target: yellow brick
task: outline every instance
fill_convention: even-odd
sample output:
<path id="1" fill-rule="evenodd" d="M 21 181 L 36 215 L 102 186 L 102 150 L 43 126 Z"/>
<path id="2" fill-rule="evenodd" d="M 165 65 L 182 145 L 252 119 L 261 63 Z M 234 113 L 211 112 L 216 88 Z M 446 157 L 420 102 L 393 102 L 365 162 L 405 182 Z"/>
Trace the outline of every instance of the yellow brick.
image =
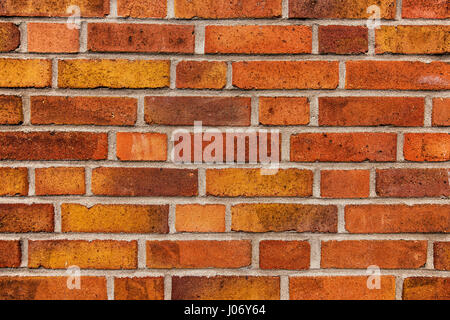
<path id="1" fill-rule="evenodd" d="M 0 59 L 0 87 L 19 87 L 23 88 L 30 87 L 36 87 L 40 88 L 49 87 L 52 81 L 52 66 L 50 60 L 38 59 L 30 59 L 26 60 L 22 59 Z"/>

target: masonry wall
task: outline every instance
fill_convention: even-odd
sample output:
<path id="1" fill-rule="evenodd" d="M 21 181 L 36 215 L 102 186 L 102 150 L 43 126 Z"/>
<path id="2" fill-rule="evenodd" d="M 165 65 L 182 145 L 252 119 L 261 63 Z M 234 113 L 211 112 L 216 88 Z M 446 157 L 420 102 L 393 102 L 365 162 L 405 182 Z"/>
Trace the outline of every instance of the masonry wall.
<path id="1" fill-rule="evenodd" d="M 450 12 L 447 0 L 138 0 L 0 0 L 0 299 L 450 299 L 450 207 L 449 203 L 450 117 Z M 180 165 L 171 161 L 173 131 L 180 129 L 193 130 L 194 121 L 201 121 L 205 129 L 279 129 L 281 154 L 280 170 L 274 175 L 260 175 L 261 164 L 238 164 L 231 166 L 201 163 Z M 368 288 L 369 266 L 381 268 L 380 289 Z M 375 29 L 366 27 L 372 5 L 378 6 L 382 25 Z M 81 287 L 73 289 L 66 284 L 75 271 L 73 265 L 81 269 Z M 77 6 L 80 10 L 80 30 L 75 17 Z"/>

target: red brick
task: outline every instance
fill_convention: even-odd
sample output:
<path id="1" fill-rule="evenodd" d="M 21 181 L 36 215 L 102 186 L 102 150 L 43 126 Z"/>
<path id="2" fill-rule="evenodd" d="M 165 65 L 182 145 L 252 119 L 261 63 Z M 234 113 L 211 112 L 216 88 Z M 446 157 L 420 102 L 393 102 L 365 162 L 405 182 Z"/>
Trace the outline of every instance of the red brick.
<path id="1" fill-rule="evenodd" d="M 378 196 L 385 197 L 399 197 L 403 198 L 414 197 L 450 197 L 450 192 L 448 170 L 442 169 L 386 169 L 382 170 L 377 170 L 376 189 Z"/>
<path id="2" fill-rule="evenodd" d="M 332 61 L 248 61 L 244 62 L 233 62 L 233 85 L 242 89 L 336 89 L 339 82 L 339 69 L 338 62 Z"/>
<path id="3" fill-rule="evenodd" d="M 37 168 L 35 171 L 35 183 L 36 195 L 82 195 L 86 193 L 85 173 L 85 169 L 77 167 L 72 168 L 60 167 L 53 168 Z"/>
<path id="4" fill-rule="evenodd" d="M 88 26 L 88 50 L 96 52 L 140 52 L 163 53 L 194 53 L 194 26 L 184 25 L 137 24 L 97 23 L 90 23 Z"/>
<path id="5" fill-rule="evenodd" d="M 0 181 L 3 181 L 0 185 L 0 196 L 24 196 L 28 195 L 29 184 L 28 181 L 28 168 L 14 168 L 0 167 Z"/>
<path id="6" fill-rule="evenodd" d="M 207 26 L 205 36 L 205 53 L 263 54 L 289 54 L 312 53 L 312 31 L 310 26 L 292 26 L 250 25 L 248 26 Z"/>
<path id="7" fill-rule="evenodd" d="M 346 63 L 346 89 L 393 90 L 446 90 L 450 89 L 450 63 L 434 61 L 436 62 L 427 63 L 415 61 L 350 61 Z"/>
<path id="8" fill-rule="evenodd" d="M 54 232 L 54 207 L 50 204 L 0 204 L 0 232 L 5 233 L 16 233 L 39 232 Z"/>
<path id="9" fill-rule="evenodd" d="M 145 97 L 145 120 L 148 124 L 190 126 L 194 125 L 194 121 L 201 121 L 203 126 L 249 126 L 251 113 L 251 98 L 241 97 L 207 97 L 185 96 L 181 97 L 157 96 Z"/>
<path id="10" fill-rule="evenodd" d="M 108 149 L 107 135 L 102 133 L 76 132 L 0 132 L 0 143 L 3 147 L 0 150 L 0 159 L 3 160 L 102 160 L 107 158 Z"/>
<path id="11" fill-rule="evenodd" d="M 291 0 L 289 3 L 289 17 L 292 18 L 333 19 L 368 19 L 373 14 L 366 11 L 372 5 L 377 5 L 380 9 L 380 14 L 382 19 L 394 19 L 396 11 L 396 4 L 395 0 L 316 0 Z"/>
<path id="12" fill-rule="evenodd" d="M 450 300 L 450 278 L 428 277 L 411 277 L 405 279 L 403 285 L 403 300 Z"/>
<path id="13" fill-rule="evenodd" d="M 17 96 L 4 96 L 0 95 L 0 125 L 17 125 L 22 124 L 23 120 L 22 101 L 21 97 Z"/>
<path id="14" fill-rule="evenodd" d="M 418 162 L 429 161 L 450 161 L 450 133 L 408 133 L 404 135 L 404 156 L 405 160 Z"/>
<path id="15" fill-rule="evenodd" d="M 223 205 L 205 205 L 194 204 L 190 205 L 176 205 L 176 218 L 175 227 L 177 232 L 225 232 L 225 223 L 226 207 Z"/>
<path id="16" fill-rule="evenodd" d="M 432 120 L 433 126 L 450 126 L 450 99 L 448 98 L 437 98 L 433 99 L 433 109 Z"/>
<path id="17" fill-rule="evenodd" d="M 137 117 L 137 99 L 133 98 L 117 97 L 77 97 L 55 96 L 33 96 L 31 99 L 31 123 L 37 125 L 53 124 L 60 125 L 90 125 L 113 126 L 126 126 L 135 124 Z"/>
<path id="18" fill-rule="evenodd" d="M 325 170 L 321 172 L 321 196 L 328 198 L 365 198 L 370 196 L 370 171 L 366 170 Z"/>
<path id="19" fill-rule="evenodd" d="M 15 268 L 20 267 L 21 263 L 21 246 L 19 241 L 0 241 L 0 268 Z"/>
<path id="20" fill-rule="evenodd" d="M 102 277 L 80 277 L 80 289 L 70 289 L 67 284 L 68 282 L 68 277 L 0 277 L 0 300 L 107 300 L 107 293 L 106 278 Z"/>
<path id="21" fill-rule="evenodd" d="M 213 61 L 182 61 L 177 64 L 176 73 L 176 87 L 184 89 L 188 88 L 193 89 L 223 89 L 227 82 L 227 65 L 225 62 Z"/>
<path id="22" fill-rule="evenodd" d="M 449 5 L 447 0 L 404 0 L 402 6 L 402 17 L 412 19 L 422 18 L 429 19 L 446 19 L 450 18 L 450 14 Z"/>
<path id="23" fill-rule="evenodd" d="M 0 5 L 0 16 L 37 16 L 54 17 L 56 16 L 61 17 L 70 16 L 76 12 L 67 11 L 70 6 L 76 6 L 80 8 L 80 13 L 82 17 L 103 17 L 110 13 L 110 0 L 59 0 L 56 2 L 53 0 L 23 0 L 19 1 L 15 0 L 4 0 Z"/>
<path id="24" fill-rule="evenodd" d="M 304 205 L 296 204 L 240 204 L 232 207 L 232 231 L 251 232 L 278 232 L 291 231 L 302 232 L 325 233 L 337 233 L 337 206 Z"/>
<path id="25" fill-rule="evenodd" d="M 366 53 L 368 50 L 368 30 L 366 27 L 356 26 L 346 26 L 331 25 L 327 26 L 319 26 L 319 53 L 324 54 L 330 53 L 335 54 L 357 54 Z"/>
<path id="26" fill-rule="evenodd" d="M 282 0 L 248 0 L 244 1 L 236 0 L 175 0 L 175 16 L 178 18 L 184 18 L 188 19 L 197 18 L 204 18 L 217 19 L 221 18 L 225 19 L 230 18 L 265 18 L 280 17 L 282 13 Z"/>
<path id="27" fill-rule="evenodd" d="M 310 104 L 308 98 L 296 97 L 259 97 L 259 118 L 260 124 L 267 125 L 307 125 L 310 121 Z"/>
<path id="28" fill-rule="evenodd" d="M 83 269 L 105 269 L 109 270 L 124 269 L 137 269 L 137 241 L 120 241 L 104 240 L 88 241 L 76 240 L 72 241 L 68 240 L 50 240 L 48 241 L 29 241 L 29 247 L 28 268 L 33 269 L 41 268 L 52 269 L 65 269 L 71 266 L 77 266 Z"/>
<path id="29" fill-rule="evenodd" d="M 172 277 L 172 299 L 175 300 L 280 300 L 280 281 L 279 277 L 273 277 L 227 276 L 217 276 L 213 277 Z"/>
<path id="30" fill-rule="evenodd" d="M 69 29 L 66 23 L 27 23 L 28 41 L 28 51 L 31 52 L 54 53 L 75 53 L 79 52 L 80 45 L 79 42 L 79 35 L 80 33 L 78 29 Z"/>
<path id="31" fill-rule="evenodd" d="M 362 276 L 323 276 L 321 277 L 290 277 L 289 282 L 290 299 L 293 300 L 396 300 L 395 283 L 395 277 L 391 276 L 380 276 L 380 289 L 369 289 L 368 284 L 370 278 Z"/>
<path id="32" fill-rule="evenodd" d="M 427 259 L 427 241 L 382 240 L 376 241 L 369 240 L 365 241 L 351 240 L 345 241 L 328 241 L 322 242 L 321 265 L 322 268 L 347 269 L 365 269 L 370 266 L 375 265 L 383 269 L 416 269 L 424 266 Z"/>
<path id="33" fill-rule="evenodd" d="M 122 17 L 145 18 L 165 18 L 167 14 L 167 0 L 118 0 L 118 15 Z"/>
<path id="34" fill-rule="evenodd" d="M 260 250 L 259 264 L 261 269 L 273 269 L 296 270 L 300 270 L 309 269 L 310 265 L 310 244 L 306 241 L 272 241 L 268 240 L 259 242 L 259 252 Z"/>
<path id="35" fill-rule="evenodd" d="M 117 138 L 117 156 L 119 160 L 126 161 L 167 161 L 167 135 L 158 133 L 142 133 L 120 132 L 116 134 Z"/>
<path id="36" fill-rule="evenodd" d="M 114 278 L 114 300 L 164 300 L 164 278 L 162 277 L 155 278 L 149 277 L 138 278 L 137 276 L 132 278 Z"/>
<path id="37" fill-rule="evenodd" d="M 6 52 L 13 51 L 19 47 L 20 43 L 20 32 L 18 26 L 12 23 L 0 23 L 0 52 Z"/>
<path id="38" fill-rule="evenodd" d="M 165 269 L 182 268 L 186 269 L 199 268 L 240 268 L 249 266 L 251 263 L 252 250 L 251 241 L 147 241 L 147 267 L 154 269 Z"/>
<path id="39" fill-rule="evenodd" d="M 377 54 L 389 53 L 408 54 L 444 54 L 450 52 L 450 45 L 449 40 L 450 26 L 437 26 L 424 25 L 422 26 L 381 26 L 381 28 L 376 30 L 376 41 L 375 50 Z"/>
<path id="40" fill-rule="evenodd" d="M 243 169 L 234 168 L 230 169 L 211 169 L 206 171 L 206 194 L 221 197 L 237 197 L 241 196 L 248 197 L 254 197 L 258 196 L 269 197 L 307 197 L 312 195 L 312 185 L 313 179 L 312 172 L 308 170 L 292 169 L 285 169 L 279 170 L 275 175 L 262 175 L 259 169 Z"/>
<path id="41" fill-rule="evenodd" d="M 95 195 L 118 196 L 195 196 L 198 194 L 198 181 L 197 170 L 170 169 L 150 168 L 118 168 L 105 167 L 94 169 L 92 173 L 92 190 Z"/>
<path id="42" fill-rule="evenodd" d="M 450 233 L 450 205 L 415 205 L 411 206 L 405 205 L 382 205 L 350 205 L 345 207 L 345 214 L 346 230 L 351 233 L 359 233 L 364 234 L 379 233 L 383 234 L 396 233 Z"/>
<path id="43" fill-rule="evenodd" d="M 450 242 L 435 242 L 434 245 L 434 267 L 437 271 L 438 270 L 450 271 Z"/>
<path id="44" fill-rule="evenodd" d="M 291 161 L 298 162 L 313 162 L 317 161 L 326 162 L 362 162 L 366 161 L 377 162 L 396 161 L 397 134 L 393 133 L 304 133 L 291 136 Z"/>
<path id="45" fill-rule="evenodd" d="M 324 126 L 378 126 L 385 125 L 405 127 L 416 126 L 424 126 L 424 110 L 425 98 L 401 97 L 319 97 L 319 125 Z"/>

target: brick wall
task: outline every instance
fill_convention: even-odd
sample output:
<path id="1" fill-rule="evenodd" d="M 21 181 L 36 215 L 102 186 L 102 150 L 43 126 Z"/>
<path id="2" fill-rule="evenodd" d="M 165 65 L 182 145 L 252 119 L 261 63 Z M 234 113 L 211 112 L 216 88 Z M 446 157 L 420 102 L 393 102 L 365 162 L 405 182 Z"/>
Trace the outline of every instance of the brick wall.
<path id="1" fill-rule="evenodd" d="M 450 8 L 445 0 L 63 0 L 0 0 L 0 299 L 450 299 L 450 206 L 449 202 L 450 120 Z M 205 129 L 272 129 L 282 140 L 270 153 L 281 155 L 280 169 L 274 174 L 262 175 L 259 162 L 231 165 L 200 163 L 177 164 L 170 157 L 175 146 L 171 138 L 177 129 L 193 130 L 194 121 L 201 121 Z M 369 266 L 381 268 L 379 289 L 368 288 Z M 378 7 L 382 25 L 375 29 L 367 26 L 372 4 Z M 67 282 L 74 275 L 66 270 L 74 266 L 80 269 L 81 285 L 73 290 Z M 79 8 L 80 20 L 72 16 Z"/>

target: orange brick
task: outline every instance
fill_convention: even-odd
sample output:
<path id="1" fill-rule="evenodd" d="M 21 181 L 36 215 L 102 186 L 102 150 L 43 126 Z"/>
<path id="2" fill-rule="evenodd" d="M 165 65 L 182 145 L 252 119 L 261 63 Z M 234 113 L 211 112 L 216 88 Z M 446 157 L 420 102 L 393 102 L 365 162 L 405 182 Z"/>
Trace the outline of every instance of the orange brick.
<path id="1" fill-rule="evenodd" d="M 16 233 L 39 232 L 54 232 L 54 207 L 50 204 L 0 204 L 0 232 L 5 233 Z"/>
<path id="2" fill-rule="evenodd" d="M 13 51 L 19 47 L 20 43 L 20 32 L 18 26 L 12 23 L 0 23 L 0 52 L 6 52 Z"/>
<path id="3" fill-rule="evenodd" d="M 289 17 L 292 18 L 328 19 L 366 19 L 372 16 L 372 13 L 366 11 L 372 5 L 377 5 L 380 9 L 380 17 L 383 19 L 394 19 L 396 10 L 396 0 L 295 0 L 289 2 Z"/>
<path id="4" fill-rule="evenodd" d="M 206 89 L 222 89 L 225 87 L 227 80 L 227 65 L 225 62 L 207 61 L 181 61 L 177 66 L 177 73 L 176 84 L 177 88 Z"/>
<path id="5" fill-rule="evenodd" d="M 28 168 L 8 168 L 2 167 L 0 170 L 0 181 L 2 182 L 0 185 L 0 196 L 24 196 L 28 195 L 28 186 L 29 188 L 28 179 Z"/>
<path id="6" fill-rule="evenodd" d="M 170 83 L 170 61 L 144 60 L 106 59 L 95 59 L 91 60 L 83 59 L 74 59 L 72 60 L 60 60 L 58 63 L 58 87 L 63 88 L 97 88 L 101 87 L 116 88 L 161 88 L 168 87 Z"/>
<path id="7" fill-rule="evenodd" d="M 167 14 L 167 0 L 118 0 L 118 15 L 122 17 L 145 18 L 165 18 Z"/>
<path id="8" fill-rule="evenodd" d="M 0 58 L 0 87 L 14 87 L 25 88 L 30 87 L 43 88 L 51 86 L 52 78 L 52 66 L 50 60 L 40 59 L 12 59 Z"/>
<path id="9" fill-rule="evenodd" d="M 15 0 L 4 0 L 0 8 L 0 16 L 38 16 L 55 17 L 53 16 L 63 17 L 72 15 L 75 12 L 67 10 L 71 6 L 75 6 L 79 7 L 81 16 L 84 17 L 103 17 L 110 13 L 110 0 L 59 0 L 56 2 L 53 0 L 23 0 L 19 1 Z"/>
<path id="10" fill-rule="evenodd" d="M 336 89 L 339 82 L 339 67 L 338 62 L 330 61 L 247 61 L 243 62 L 233 62 L 233 85 L 242 89 Z"/>
<path id="11" fill-rule="evenodd" d="M 437 271 L 438 270 L 450 271 L 450 242 L 435 242 L 434 245 L 434 267 Z M 448 229 L 447 232 L 449 232 Z"/>
<path id="12" fill-rule="evenodd" d="M 244 1 L 236 0 L 175 0 L 175 16 L 178 18 L 182 18 L 191 19 L 196 17 L 201 18 L 209 18 L 214 19 L 225 18 L 263 18 L 280 17 L 282 12 L 282 4 L 281 0 L 248 0 Z"/>
<path id="13" fill-rule="evenodd" d="M 15 268 L 20 267 L 21 263 L 21 246 L 19 241 L 0 241 L 0 268 Z"/>
<path id="14" fill-rule="evenodd" d="M 108 148 L 107 134 L 103 133 L 77 132 L 0 132 L 0 144 L 2 147 L 0 150 L 0 159 L 3 160 L 102 160 L 107 158 Z"/>
<path id="15" fill-rule="evenodd" d="M 370 240 L 366 241 L 350 240 L 346 241 L 322 241 L 321 268 L 348 269 L 365 269 L 370 266 L 375 265 L 383 269 L 416 269 L 424 266 L 427 259 L 427 241 L 422 241 L 384 240 L 374 241 Z"/>
<path id="16" fill-rule="evenodd" d="M 450 13 L 447 0 L 404 0 L 402 6 L 402 17 L 412 19 L 422 18 L 431 19 L 446 19 L 450 18 Z"/>
<path id="17" fill-rule="evenodd" d="M 28 267 L 31 269 L 43 268 L 50 269 L 65 269 L 71 266 L 77 266 L 83 269 L 105 269 L 109 270 L 120 269 L 137 269 L 137 241 L 116 241 L 108 240 L 102 241 L 98 240 L 94 241 L 71 240 L 50 240 L 48 241 L 29 241 L 29 248 Z"/>
<path id="18" fill-rule="evenodd" d="M 266 54 L 289 54 L 312 53 L 312 31 L 310 26 L 276 26 L 266 25 L 262 26 L 254 25 L 248 26 L 207 26 L 205 33 L 205 53 Z"/>
<path id="19" fill-rule="evenodd" d="M 190 205 L 176 205 L 176 218 L 175 227 L 177 232 L 225 232 L 225 205 L 205 205 L 194 204 Z"/>
<path id="20" fill-rule="evenodd" d="M 62 232 L 91 233 L 137 233 L 141 234 L 154 233 L 168 233 L 169 229 L 168 224 L 168 218 L 169 210 L 168 206 L 150 205 L 96 205 L 90 208 L 77 204 L 62 204 L 61 208 L 62 228 Z"/>
<path id="21" fill-rule="evenodd" d="M 292 204 L 240 204 L 232 207 L 232 231 L 251 232 L 280 232 L 287 231 L 325 233 L 337 233 L 337 207 L 332 205 L 328 206 Z"/>
<path id="22" fill-rule="evenodd" d="M 362 276 L 331 276 L 329 277 L 291 277 L 289 281 L 290 299 L 293 300 L 396 300 L 395 287 L 395 277 L 391 276 L 380 276 L 380 289 L 369 289 L 368 283 L 371 278 Z"/>
<path id="23" fill-rule="evenodd" d="M 135 124 L 137 117 L 137 99 L 133 98 L 117 97 L 78 97 L 56 96 L 31 96 L 31 123 L 41 125 L 49 124 L 64 125 L 99 125 L 103 126 L 114 125 L 122 126 Z"/>
<path id="24" fill-rule="evenodd" d="M 309 99 L 300 97 L 259 97 L 259 118 L 260 124 L 267 125 L 307 125 L 310 121 L 310 108 Z"/>
<path id="25" fill-rule="evenodd" d="M 400 197 L 404 198 L 415 197 L 438 197 L 442 196 L 446 197 L 450 197 L 450 189 L 449 185 L 448 170 L 444 169 L 385 169 L 383 170 L 377 170 L 376 185 L 376 191 L 379 196 L 384 197 Z"/>
<path id="26" fill-rule="evenodd" d="M 85 168 L 70 168 L 56 167 L 54 168 L 39 168 L 35 170 L 35 175 L 36 183 L 35 181 L 36 195 L 82 195 L 86 193 L 85 176 Z"/>
<path id="27" fill-rule="evenodd" d="M 351 233 L 359 233 L 363 234 L 378 233 L 386 234 L 393 233 L 450 233 L 450 205 L 415 205 L 411 206 L 405 205 L 351 205 L 345 207 L 345 214 L 346 230 Z"/>
<path id="28" fill-rule="evenodd" d="M 428 277 L 411 277 L 405 279 L 403 285 L 403 300 L 450 300 L 450 278 Z"/>
<path id="29" fill-rule="evenodd" d="M 337 54 L 360 54 L 368 52 L 368 30 L 366 27 L 356 26 L 347 26 L 332 25 L 328 26 L 319 26 L 319 53 L 324 54 L 330 53 Z"/>
<path id="30" fill-rule="evenodd" d="M 433 109 L 432 118 L 433 126 L 450 126 L 450 99 L 448 98 L 437 98 L 433 99 Z"/>
<path id="31" fill-rule="evenodd" d="M 0 125 L 15 125 L 22 124 L 23 120 L 22 101 L 21 97 L 17 96 L 4 96 L 0 95 Z"/>
<path id="32" fill-rule="evenodd" d="M 326 170 L 321 172 L 321 196 L 328 198 L 364 198 L 369 197 L 370 191 L 370 171 L 366 170 Z"/>
<path id="33" fill-rule="evenodd" d="M 0 300 L 107 300 L 107 293 L 106 278 L 102 277 L 80 277 L 80 289 L 70 289 L 68 286 L 68 277 L 0 277 Z"/>
<path id="34" fill-rule="evenodd" d="M 250 266 L 251 262 L 252 250 L 251 241 L 147 241 L 147 267 L 154 269 L 164 269 L 183 268 L 187 269 L 198 268 L 238 268 Z"/>
<path id="35" fill-rule="evenodd" d="M 450 52 L 450 43 L 449 39 L 450 26 L 430 26 L 382 26 L 376 30 L 376 53 L 380 54 L 387 53 L 412 54 L 444 54 Z"/>
<path id="36" fill-rule="evenodd" d="M 119 168 L 106 167 L 94 169 L 92 175 L 92 190 L 95 195 L 122 196 L 193 196 L 198 195 L 198 174 L 197 170 L 172 169 L 164 168 Z"/>
<path id="37" fill-rule="evenodd" d="M 234 169 L 219 169 L 215 170 L 211 169 L 206 171 L 206 191 L 207 195 L 223 197 L 234 197 L 243 196 L 247 197 L 262 196 L 268 197 L 273 196 L 296 197 L 307 197 L 312 195 L 312 188 L 313 176 L 311 171 L 305 170 L 293 169 L 279 170 L 275 175 L 261 175 L 260 169 Z"/>
<path id="38" fill-rule="evenodd" d="M 397 134 L 393 133 L 304 133 L 291 136 L 291 161 L 298 162 L 313 162 L 317 161 L 326 162 L 363 162 L 365 161 L 378 162 L 396 161 Z"/>
<path id="39" fill-rule="evenodd" d="M 164 300 L 164 278 L 160 277 L 156 278 L 148 277 L 139 278 L 136 277 L 132 278 L 114 278 L 114 300 Z"/>
<path id="40" fill-rule="evenodd" d="M 75 53 L 79 51 L 80 44 L 79 43 L 79 29 L 69 29 L 66 23 L 27 23 L 28 41 L 28 51 L 31 52 L 56 53 Z"/>
<path id="41" fill-rule="evenodd" d="M 378 126 L 385 125 L 405 127 L 420 126 L 424 126 L 424 112 L 425 98 L 403 97 L 319 97 L 319 125 L 324 126 Z"/>
<path id="42" fill-rule="evenodd" d="M 259 264 L 261 269 L 273 269 L 296 270 L 310 269 L 310 244 L 306 241 L 261 241 L 259 245 L 260 256 L 259 259 Z"/>
<path id="43" fill-rule="evenodd" d="M 158 133 L 142 133 L 120 132 L 116 134 L 117 136 L 117 156 L 119 160 L 126 161 L 167 161 L 167 135 Z"/>
<path id="44" fill-rule="evenodd" d="M 280 300 L 280 281 L 279 277 L 259 277 L 218 276 L 214 277 L 172 277 L 172 299 L 175 300 Z"/>
<path id="45" fill-rule="evenodd" d="M 450 133 L 408 133 L 404 135 L 404 156 L 405 160 L 418 162 L 429 161 L 450 161 Z"/>
<path id="46" fill-rule="evenodd" d="M 434 62 L 428 63 L 413 61 L 350 61 L 346 63 L 346 89 L 393 90 L 446 90 L 450 89 L 450 64 L 445 62 Z"/>
<path id="47" fill-rule="evenodd" d="M 194 26 L 184 25 L 135 24 L 110 23 L 90 23 L 88 26 L 88 50 L 95 52 L 139 52 L 172 53 L 194 53 Z"/>

